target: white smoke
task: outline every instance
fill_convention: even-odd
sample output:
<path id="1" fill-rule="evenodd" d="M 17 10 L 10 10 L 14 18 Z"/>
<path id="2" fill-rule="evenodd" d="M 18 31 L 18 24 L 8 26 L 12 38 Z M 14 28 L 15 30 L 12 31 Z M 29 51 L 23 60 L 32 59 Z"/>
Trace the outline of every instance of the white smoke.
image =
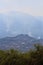
<path id="1" fill-rule="evenodd" d="M 31 37 L 33 37 L 32 33 L 30 32 L 27 34 Z"/>
<path id="2" fill-rule="evenodd" d="M 6 26 L 6 32 L 9 32 L 10 30 L 10 29 L 12 22 L 10 18 L 8 17 L 5 19 L 4 17 L 4 22 Z"/>
<path id="3" fill-rule="evenodd" d="M 37 38 L 40 39 L 40 37 Z"/>

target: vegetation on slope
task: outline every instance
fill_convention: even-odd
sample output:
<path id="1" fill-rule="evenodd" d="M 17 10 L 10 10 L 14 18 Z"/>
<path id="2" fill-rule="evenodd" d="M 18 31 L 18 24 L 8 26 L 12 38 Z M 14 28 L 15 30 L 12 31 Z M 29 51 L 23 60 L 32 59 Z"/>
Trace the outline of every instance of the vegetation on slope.
<path id="1" fill-rule="evenodd" d="M 33 45 L 35 46 L 34 50 L 30 50 L 30 51 L 25 53 L 21 53 L 12 49 L 10 50 L 5 50 L 7 51 L 0 50 L 0 65 L 43 65 L 43 46 L 39 45 Z"/>

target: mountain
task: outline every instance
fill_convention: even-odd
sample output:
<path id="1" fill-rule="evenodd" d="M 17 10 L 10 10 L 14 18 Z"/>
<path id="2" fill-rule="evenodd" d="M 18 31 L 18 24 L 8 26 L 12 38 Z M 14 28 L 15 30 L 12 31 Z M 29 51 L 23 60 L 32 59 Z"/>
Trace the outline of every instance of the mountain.
<path id="1" fill-rule="evenodd" d="M 0 14 L 0 38 L 8 36 L 15 36 L 19 34 L 29 34 L 27 35 L 37 38 L 41 37 L 39 38 L 43 38 L 43 20 L 39 18 L 43 18 L 43 17 L 37 17 L 23 13 L 17 12 L 10 12 L 7 14 Z"/>
<path id="2" fill-rule="evenodd" d="M 28 34 L 22 34 L 18 35 L 14 37 L 7 37 L 0 39 L 0 49 L 6 50 L 7 48 L 7 50 L 11 48 L 24 52 L 28 51 L 28 50 L 33 48 L 34 44 L 35 44 L 39 43 L 40 45 L 40 43 L 43 44 L 43 39 L 36 39 L 27 35 Z"/>

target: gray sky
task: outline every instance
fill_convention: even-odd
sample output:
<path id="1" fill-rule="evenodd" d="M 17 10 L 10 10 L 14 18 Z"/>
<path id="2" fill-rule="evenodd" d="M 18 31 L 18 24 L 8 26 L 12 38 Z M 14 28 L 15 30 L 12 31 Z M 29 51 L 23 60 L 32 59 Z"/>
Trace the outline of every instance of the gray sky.
<path id="1" fill-rule="evenodd" d="M 7 13 L 11 11 L 16 11 L 25 13 L 30 14 L 34 16 L 43 16 L 43 0 L 0 0 L 0 13 Z"/>

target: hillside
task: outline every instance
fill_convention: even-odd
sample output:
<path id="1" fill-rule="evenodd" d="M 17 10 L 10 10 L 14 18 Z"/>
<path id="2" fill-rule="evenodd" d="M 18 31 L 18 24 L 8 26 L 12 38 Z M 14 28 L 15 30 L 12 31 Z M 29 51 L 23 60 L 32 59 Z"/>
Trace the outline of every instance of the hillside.
<path id="1" fill-rule="evenodd" d="M 0 49 L 6 50 L 9 49 L 14 48 L 12 49 L 18 50 L 24 52 L 28 51 L 29 49 L 33 48 L 34 44 L 39 43 L 43 44 L 43 39 L 38 39 L 31 37 L 26 34 L 22 34 L 18 35 L 14 37 L 7 37 L 0 39 Z"/>

